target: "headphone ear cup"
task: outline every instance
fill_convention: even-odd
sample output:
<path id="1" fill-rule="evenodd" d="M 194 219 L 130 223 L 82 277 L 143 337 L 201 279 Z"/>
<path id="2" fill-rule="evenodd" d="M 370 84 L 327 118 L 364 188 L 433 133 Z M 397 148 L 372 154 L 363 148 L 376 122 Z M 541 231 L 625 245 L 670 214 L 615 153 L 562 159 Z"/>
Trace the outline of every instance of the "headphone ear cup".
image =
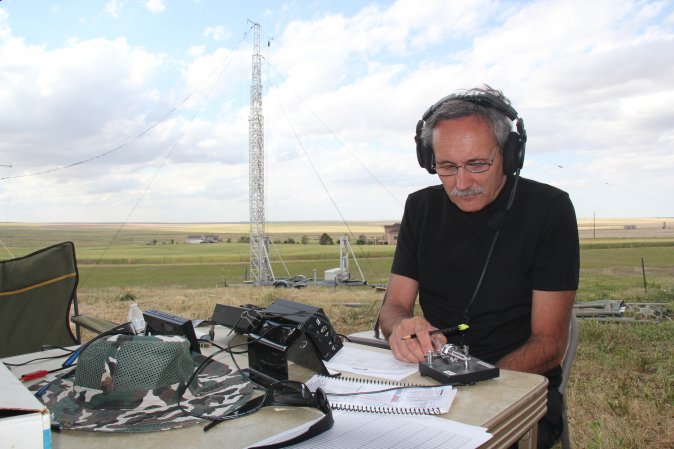
<path id="1" fill-rule="evenodd" d="M 436 172 L 433 166 L 434 160 L 432 148 L 426 147 L 423 143 L 421 136 L 421 131 L 423 127 L 424 121 L 419 119 L 416 129 L 415 141 L 416 145 L 417 158 L 419 165 L 427 170 L 429 174 L 435 174 Z"/>
<path id="2" fill-rule="evenodd" d="M 527 137 L 522 118 L 517 118 L 517 128 L 518 132 L 513 131 L 510 133 L 503 150 L 503 173 L 506 175 L 511 175 L 523 167 Z"/>
<path id="3" fill-rule="evenodd" d="M 503 173 L 506 175 L 512 175 L 516 171 L 517 167 L 517 146 L 519 146 L 519 137 L 516 132 L 511 132 L 504 146 L 502 155 L 503 159 Z"/>

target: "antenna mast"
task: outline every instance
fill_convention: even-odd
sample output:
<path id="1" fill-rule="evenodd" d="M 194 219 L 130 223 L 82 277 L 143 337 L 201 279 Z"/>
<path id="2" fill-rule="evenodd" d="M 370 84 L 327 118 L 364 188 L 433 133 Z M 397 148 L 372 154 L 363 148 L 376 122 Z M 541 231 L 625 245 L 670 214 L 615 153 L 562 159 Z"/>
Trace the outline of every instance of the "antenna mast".
<path id="1" fill-rule="evenodd" d="M 264 148 L 264 121 L 262 113 L 262 93 L 261 70 L 260 37 L 260 27 L 259 23 L 253 23 L 254 39 L 254 49 L 252 57 L 252 78 L 250 92 L 249 139 L 249 206 L 250 228 L 249 238 L 250 246 L 250 272 L 254 282 L 258 284 L 268 284 L 274 277 L 269 258 L 269 239 L 266 234 L 265 225 Z"/>

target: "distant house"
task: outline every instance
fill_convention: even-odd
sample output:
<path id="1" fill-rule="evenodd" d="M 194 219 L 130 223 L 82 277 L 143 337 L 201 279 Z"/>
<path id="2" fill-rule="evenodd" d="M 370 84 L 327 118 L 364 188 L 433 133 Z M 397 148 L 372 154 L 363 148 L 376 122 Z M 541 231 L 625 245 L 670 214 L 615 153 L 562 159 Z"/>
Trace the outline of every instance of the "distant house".
<path id="1" fill-rule="evenodd" d="M 385 225 L 384 228 L 385 240 L 387 244 L 397 244 L 398 235 L 400 230 L 400 223 L 395 223 L 391 225 Z"/>
<path id="2" fill-rule="evenodd" d="M 221 240 L 219 235 L 215 235 L 211 234 L 212 235 L 191 235 L 186 237 L 186 243 L 190 243 L 194 244 L 199 243 L 213 243 L 220 242 Z"/>

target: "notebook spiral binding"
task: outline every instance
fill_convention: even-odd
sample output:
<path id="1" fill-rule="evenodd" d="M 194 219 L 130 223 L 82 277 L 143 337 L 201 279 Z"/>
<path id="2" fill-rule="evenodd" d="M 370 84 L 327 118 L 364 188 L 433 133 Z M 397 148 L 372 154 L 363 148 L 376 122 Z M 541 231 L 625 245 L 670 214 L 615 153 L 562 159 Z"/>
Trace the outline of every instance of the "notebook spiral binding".
<path id="1" fill-rule="evenodd" d="M 405 383 L 380 379 L 344 377 L 331 377 L 318 374 L 314 376 L 320 379 L 324 379 L 327 384 L 341 384 L 347 386 L 353 384 L 355 388 L 358 385 L 369 385 L 376 389 L 368 392 L 363 392 L 351 394 L 347 393 L 331 393 L 328 385 L 322 385 L 328 396 L 330 407 L 334 410 L 339 410 L 361 412 L 387 414 L 410 415 L 435 415 L 445 413 L 442 409 L 434 405 L 430 405 L 426 407 L 407 407 L 402 404 L 394 405 L 381 405 L 374 403 L 355 403 L 351 401 L 342 401 L 341 396 L 355 396 L 390 392 L 392 390 L 418 388 L 430 388 L 428 389 L 447 388 L 439 385 L 425 385 L 413 383 Z"/>
<path id="2" fill-rule="evenodd" d="M 370 378 L 364 379 L 348 377 L 340 376 L 338 377 L 332 377 L 333 381 L 340 381 L 350 383 L 358 383 L 365 384 L 380 385 L 386 387 L 429 387 L 428 385 L 424 385 L 411 383 L 404 383 L 379 379 L 374 379 Z M 328 377 L 323 375 L 319 374 L 318 373 L 318 377 Z"/>
<path id="3" fill-rule="evenodd" d="M 388 407 L 372 406 L 349 404 L 334 404 L 330 403 L 331 409 L 338 410 L 374 413 L 394 414 L 415 415 L 419 415 L 440 414 L 443 412 L 438 408 L 425 408 L 421 409 L 417 408 L 404 408 Z"/>

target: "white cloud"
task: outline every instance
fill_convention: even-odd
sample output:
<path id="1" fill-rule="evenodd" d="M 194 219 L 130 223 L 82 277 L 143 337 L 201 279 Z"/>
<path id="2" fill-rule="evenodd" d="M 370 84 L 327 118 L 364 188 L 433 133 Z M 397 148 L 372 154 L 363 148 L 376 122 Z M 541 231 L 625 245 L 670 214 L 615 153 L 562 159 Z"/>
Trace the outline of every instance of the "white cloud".
<path id="1" fill-rule="evenodd" d="M 162 12 L 166 10 L 166 7 L 163 0 L 147 0 L 145 4 L 146 9 L 151 12 L 154 13 L 158 13 Z"/>
<path id="2" fill-rule="evenodd" d="M 268 8 L 259 15 L 271 22 L 262 39 L 268 220 L 350 219 L 399 219 L 407 193 L 437 181 L 415 164 L 414 126 L 427 106 L 452 91 L 486 82 L 504 90 L 525 120 L 530 137 L 523 175 L 568 189 L 582 218 L 601 206 L 600 216 L 672 215 L 672 205 L 657 199 L 674 187 L 672 149 L 674 46 L 671 6 L 664 2 L 550 0 L 542 2 L 506 3 L 485 0 L 460 2 L 401 0 L 390 4 L 373 3 L 353 13 L 311 10 L 303 3 Z M 0 180 L 0 205 L 11 203 L 15 221 L 101 220 L 121 221 L 144 191 L 145 195 L 130 219 L 156 221 L 235 221 L 248 219 L 248 125 L 252 40 L 235 40 L 241 29 L 220 19 L 222 9 L 199 21 L 196 12 L 205 2 L 167 8 L 163 2 L 143 2 L 142 7 L 119 0 L 105 4 L 114 26 L 97 18 L 99 27 L 112 26 L 110 33 L 80 35 L 74 29 L 54 42 L 24 36 L 14 24 L 15 13 L 0 12 L 0 164 L 12 163 L 11 171 L 0 166 L 0 177 L 25 175 L 91 159 L 88 163 L 46 175 Z M 123 27 L 143 12 L 143 24 L 157 23 L 170 35 Z M 182 51 L 171 54 L 167 38 L 178 29 Z M 624 201 L 626 191 L 639 193 L 634 201 Z M 163 13 L 149 17 L 146 11 Z"/>
<path id="3" fill-rule="evenodd" d="M 216 41 L 223 41 L 230 37 L 231 33 L 223 26 L 218 26 L 214 27 L 207 27 L 202 34 L 206 37 L 210 37 Z"/>
<path id="4" fill-rule="evenodd" d="M 105 12 L 114 18 L 118 18 L 125 2 L 122 0 L 108 0 L 104 7 Z"/>

